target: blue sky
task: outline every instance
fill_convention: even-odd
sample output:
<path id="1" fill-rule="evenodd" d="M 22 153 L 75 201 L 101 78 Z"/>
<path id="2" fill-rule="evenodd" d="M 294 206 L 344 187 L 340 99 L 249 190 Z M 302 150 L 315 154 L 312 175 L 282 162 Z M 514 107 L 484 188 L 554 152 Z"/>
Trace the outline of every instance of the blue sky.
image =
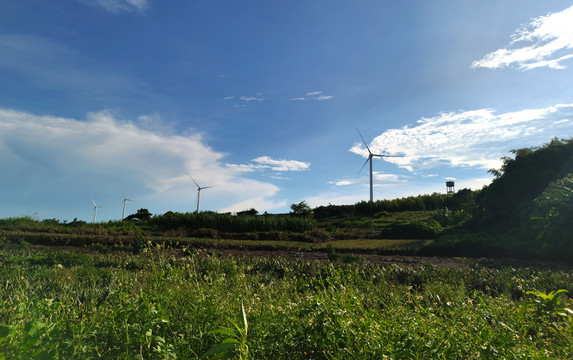
<path id="1" fill-rule="evenodd" d="M 457 187 L 478 189 L 492 181 L 487 169 L 500 167 L 499 159 L 511 149 L 543 145 L 554 137 L 569 138 L 573 135 L 573 1 L 413 1 L 392 3 L 377 1 L 254 1 L 60 0 L 47 1 L 19 0 L 0 5 L 0 217 L 31 215 L 41 218 L 93 220 L 93 199 L 98 205 L 97 222 L 121 218 L 124 195 L 135 201 L 127 203 L 127 214 L 144 207 L 156 215 L 170 211 L 194 211 L 197 191 L 188 174 L 201 186 L 215 186 L 201 191 L 201 210 L 234 212 L 252 208 L 273 213 L 288 212 L 290 204 L 305 200 L 311 205 L 352 204 L 369 198 L 368 166 L 360 172 L 368 153 L 355 129 L 359 129 L 373 152 L 401 156 L 374 160 L 374 199 L 385 199 L 445 191 L 445 180 L 454 179 Z"/>

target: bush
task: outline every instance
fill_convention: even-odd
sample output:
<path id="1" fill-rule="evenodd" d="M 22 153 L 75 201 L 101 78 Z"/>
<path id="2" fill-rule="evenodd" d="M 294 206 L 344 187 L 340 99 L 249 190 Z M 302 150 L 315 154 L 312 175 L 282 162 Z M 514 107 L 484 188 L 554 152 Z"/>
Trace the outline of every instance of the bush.
<path id="1" fill-rule="evenodd" d="M 395 223 L 391 225 L 391 227 L 383 229 L 381 233 L 382 238 L 396 239 L 434 239 L 440 234 L 443 229 L 436 221 L 431 220 L 427 222 L 417 222 Z"/>

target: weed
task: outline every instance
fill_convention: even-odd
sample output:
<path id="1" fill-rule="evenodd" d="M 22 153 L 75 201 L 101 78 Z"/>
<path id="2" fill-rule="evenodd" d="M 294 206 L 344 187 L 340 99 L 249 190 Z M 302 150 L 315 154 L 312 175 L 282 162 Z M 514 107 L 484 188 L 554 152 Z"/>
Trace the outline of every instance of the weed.
<path id="1" fill-rule="evenodd" d="M 243 321 L 242 327 L 234 322 L 231 322 L 234 328 L 225 327 L 221 327 L 210 332 L 213 334 L 217 334 L 227 336 L 219 344 L 214 346 L 200 357 L 200 359 L 206 358 L 214 355 L 214 358 L 223 358 L 236 357 L 237 360 L 248 360 L 249 345 L 247 340 L 248 330 L 248 324 L 244 306 L 241 302 L 242 323 Z"/>
<path id="2" fill-rule="evenodd" d="M 539 317 L 543 316 L 556 317 L 556 316 L 570 318 L 573 314 L 573 310 L 563 306 L 561 297 L 568 292 L 565 288 L 560 290 L 552 291 L 548 294 L 538 291 L 528 291 L 525 293 L 530 294 L 536 297 L 531 301 L 527 304 L 533 309 Z"/>

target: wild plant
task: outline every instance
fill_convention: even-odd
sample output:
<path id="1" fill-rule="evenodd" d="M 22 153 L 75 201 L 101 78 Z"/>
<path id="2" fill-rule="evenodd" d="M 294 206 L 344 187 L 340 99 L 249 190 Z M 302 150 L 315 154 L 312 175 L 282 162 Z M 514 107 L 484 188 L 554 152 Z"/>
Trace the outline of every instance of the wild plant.
<path id="1" fill-rule="evenodd" d="M 539 291 L 528 291 L 525 293 L 536 296 L 528 304 L 536 313 L 539 317 L 543 316 L 547 316 L 551 318 L 561 317 L 566 318 L 571 318 L 573 315 L 573 310 L 564 306 L 562 302 L 562 295 L 568 292 L 565 288 L 558 290 L 554 290 L 547 294 Z"/>
<path id="2" fill-rule="evenodd" d="M 233 358 L 239 360 L 248 360 L 249 346 L 247 338 L 248 330 L 248 324 L 245 309 L 243 303 L 241 303 L 242 325 L 236 323 L 231 321 L 233 328 L 225 327 L 221 327 L 212 331 L 210 334 L 227 336 L 220 343 L 214 346 L 200 357 L 200 359 L 211 357 L 211 359 L 218 359 Z"/>

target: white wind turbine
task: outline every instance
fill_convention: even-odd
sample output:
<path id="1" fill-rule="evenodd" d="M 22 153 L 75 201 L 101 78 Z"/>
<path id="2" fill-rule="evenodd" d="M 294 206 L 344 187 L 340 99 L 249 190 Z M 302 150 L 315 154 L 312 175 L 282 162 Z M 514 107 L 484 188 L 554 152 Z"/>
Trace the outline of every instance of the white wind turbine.
<path id="1" fill-rule="evenodd" d="M 134 201 L 134 200 L 127 198 L 126 194 L 124 193 L 123 206 L 122 218 L 120 219 L 124 220 L 125 216 L 126 209 L 126 205 L 128 201 Z"/>
<path id="2" fill-rule="evenodd" d="M 196 213 L 199 213 L 200 199 L 200 194 L 201 190 L 214 187 L 217 186 L 207 186 L 203 187 L 199 186 L 197 182 L 187 173 L 187 174 L 197 187 L 197 202 Z"/>
<path id="3" fill-rule="evenodd" d="M 398 157 L 392 155 L 374 154 L 372 153 L 369 147 L 361 134 L 358 129 L 356 129 L 360 136 L 369 154 L 367 159 L 364 164 L 360 170 L 360 172 L 361 172 L 366 164 L 366 163 L 370 162 L 370 202 L 373 202 L 373 168 L 372 161 L 373 157 Z"/>
<path id="4" fill-rule="evenodd" d="M 94 209 L 93 207 L 94 212 L 93 223 L 97 222 L 96 221 L 97 213 L 97 211 L 100 206 L 97 205 L 94 199 L 92 199 L 93 205 L 94 203 Z"/>

